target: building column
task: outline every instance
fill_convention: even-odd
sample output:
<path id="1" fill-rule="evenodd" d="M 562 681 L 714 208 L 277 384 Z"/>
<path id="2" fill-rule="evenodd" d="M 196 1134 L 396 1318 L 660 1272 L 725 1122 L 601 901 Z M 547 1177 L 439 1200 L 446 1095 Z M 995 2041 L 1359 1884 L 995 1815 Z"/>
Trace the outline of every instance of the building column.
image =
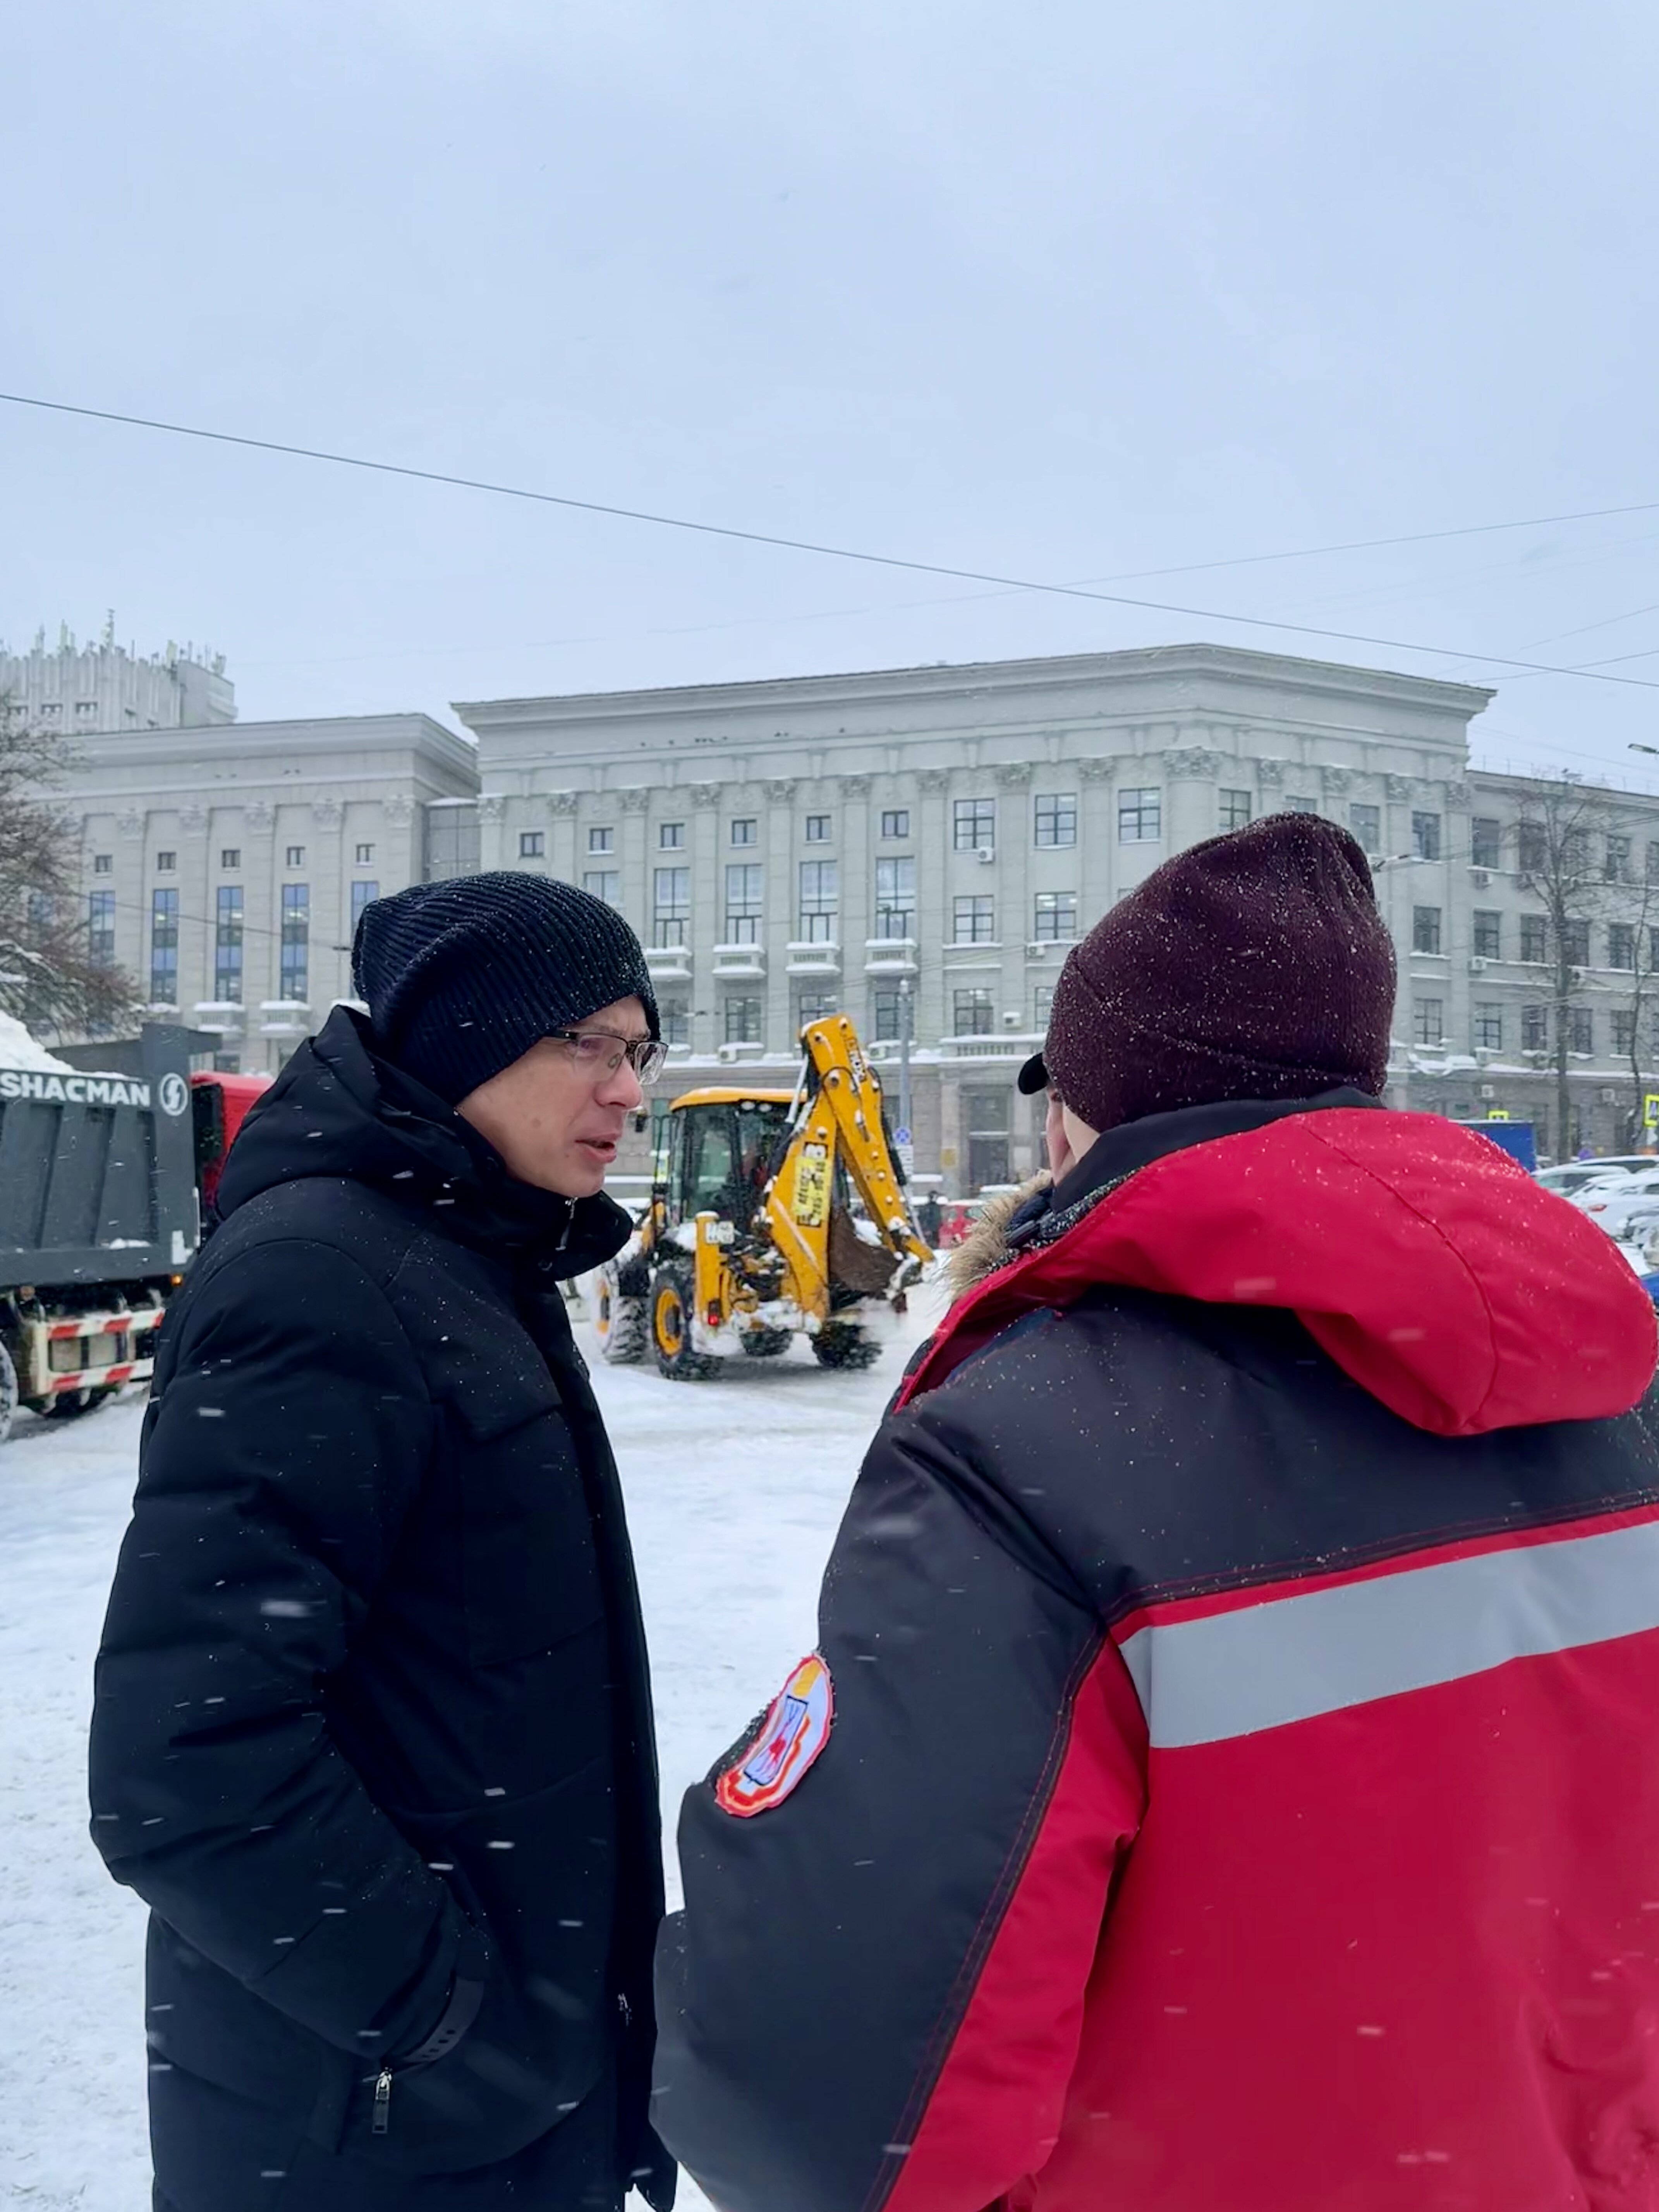
<path id="1" fill-rule="evenodd" d="M 763 1035 L 768 1052 L 790 1049 L 794 1041 L 791 1016 L 787 945 L 795 933 L 797 896 L 793 831 L 796 779 L 785 777 L 764 780 L 761 787 L 765 802 L 762 844 L 764 870 L 763 939 L 766 955 Z"/>
<path id="2" fill-rule="evenodd" d="M 719 841 L 720 785 L 710 782 L 692 784 L 687 792 L 694 811 L 686 860 L 691 870 L 691 917 L 687 929 L 692 952 L 690 1040 L 693 1054 L 710 1055 L 722 1036 L 720 994 L 714 974 L 713 946 L 721 939 L 724 927 Z"/>

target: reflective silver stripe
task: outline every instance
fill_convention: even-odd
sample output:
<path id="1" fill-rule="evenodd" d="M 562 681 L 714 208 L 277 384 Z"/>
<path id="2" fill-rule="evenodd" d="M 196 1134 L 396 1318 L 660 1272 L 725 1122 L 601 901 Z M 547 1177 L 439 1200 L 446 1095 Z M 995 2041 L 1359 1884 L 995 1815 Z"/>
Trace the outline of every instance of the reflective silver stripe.
<path id="1" fill-rule="evenodd" d="M 1170 1748 L 1224 1741 L 1431 1686 L 1464 1679 L 1517 1658 L 1569 1650 L 1659 1628 L 1659 1520 L 1583 1537 L 1512 1547 L 1254 1604 L 1211 1616 L 1149 1624 L 1120 1647 L 1146 1711 L 1152 1746 Z"/>

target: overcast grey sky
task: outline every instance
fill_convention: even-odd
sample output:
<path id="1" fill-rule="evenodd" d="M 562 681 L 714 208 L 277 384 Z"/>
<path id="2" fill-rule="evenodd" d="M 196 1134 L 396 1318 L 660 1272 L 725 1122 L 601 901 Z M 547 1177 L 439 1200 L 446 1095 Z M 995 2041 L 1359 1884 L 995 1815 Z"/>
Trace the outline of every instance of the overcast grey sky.
<path id="1" fill-rule="evenodd" d="M 999 573 L 1066 580 L 1659 499 L 1655 225 L 1659 18 L 1640 0 L 1584 9 L 1421 0 L 1360 9 L 1322 0 L 0 0 L 0 387 Z M 1120 585 L 1215 614 L 1175 614 L 1005 593 L 0 407 L 0 638 L 115 621 L 143 651 L 188 637 L 224 651 L 244 716 L 426 708 L 466 698 L 1214 639 L 1498 683 L 1478 738 L 1486 757 L 1640 773 L 1628 739 L 1659 743 L 1659 690 L 1498 672 L 1469 655 L 1604 661 L 1659 687 L 1659 512 Z M 1452 647 L 1421 653 L 1235 626 L 1228 612 Z"/>

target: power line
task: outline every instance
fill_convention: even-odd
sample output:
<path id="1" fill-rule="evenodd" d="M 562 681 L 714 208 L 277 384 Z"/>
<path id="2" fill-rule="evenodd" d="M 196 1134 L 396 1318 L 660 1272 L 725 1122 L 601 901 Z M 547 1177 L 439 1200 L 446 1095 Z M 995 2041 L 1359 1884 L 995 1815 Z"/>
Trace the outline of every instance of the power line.
<path id="1" fill-rule="evenodd" d="M 1028 579 L 749 530 L 307 447 L 2 392 L 0 402 L 455 488 L 756 545 L 1026 592 L 1228 623 L 1276 633 L 1480 663 L 1492 667 L 1569 677 L 1626 688 L 1659 689 L 1659 680 L 1534 662 L 1462 647 L 1452 647 L 1103 592 L 1082 586 Z M 1422 536 L 1454 535 L 1655 510 L 1659 501 L 1506 524 L 1467 526 L 1466 531 Z M 1248 561 L 1304 556 L 1241 556 Z M 1334 550 L 1358 550 L 1362 541 L 1355 541 Z M 1399 539 L 1372 544 L 1414 542 Z"/>

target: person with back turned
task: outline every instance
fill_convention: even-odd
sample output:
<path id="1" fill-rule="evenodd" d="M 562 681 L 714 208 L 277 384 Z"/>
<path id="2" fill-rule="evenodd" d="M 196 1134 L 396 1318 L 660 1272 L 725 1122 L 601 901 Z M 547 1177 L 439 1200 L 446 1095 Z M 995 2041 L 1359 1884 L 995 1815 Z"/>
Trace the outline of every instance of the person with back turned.
<path id="1" fill-rule="evenodd" d="M 1384 1110 L 1395 961 L 1358 845 L 1321 818 L 1288 814 L 1194 847 L 1161 866 L 1069 953 L 1025 1091 L 1045 1091 L 1052 1180 L 982 1226 L 950 1313 L 909 1373 L 860 1473 L 823 1584 L 818 1647 L 683 1810 L 684 1905 L 659 1943 L 656 2125 L 724 2212 L 1646 2212 L 1659 2196 L 1659 1475 L 1653 1310 L 1613 1244 L 1480 1135 L 1433 1115 Z"/>

